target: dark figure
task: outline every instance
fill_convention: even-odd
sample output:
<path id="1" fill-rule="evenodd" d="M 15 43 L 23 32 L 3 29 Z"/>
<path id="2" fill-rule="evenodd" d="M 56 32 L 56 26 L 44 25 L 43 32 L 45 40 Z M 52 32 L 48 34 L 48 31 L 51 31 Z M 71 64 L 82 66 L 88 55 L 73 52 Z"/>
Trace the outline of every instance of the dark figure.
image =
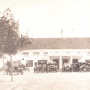
<path id="1" fill-rule="evenodd" d="M 25 71 L 25 65 L 23 64 L 21 64 L 21 68 Z"/>
<path id="2" fill-rule="evenodd" d="M 7 67 L 10 68 L 11 68 L 11 62 L 7 61 Z"/>
<path id="3" fill-rule="evenodd" d="M 76 71 L 79 72 L 80 68 L 79 64 L 76 64 Z"/>
<path id="4" fill-rule="evenodd" d="M 70 66 L 70 70 L 72 73 L 73 69 L 73 65 Z"/>
<path id="5" fill-rule="evenodd" d="M 5 71 L 7 75 L 10 74 L 11 74 L 11 64 L 8 60 L 5 67 Z"/>
<path id="6" fill-rule="evenodd" d="M 63 73 L 65 70 L 65 66 L 63 64 L 62 69 Z"/>

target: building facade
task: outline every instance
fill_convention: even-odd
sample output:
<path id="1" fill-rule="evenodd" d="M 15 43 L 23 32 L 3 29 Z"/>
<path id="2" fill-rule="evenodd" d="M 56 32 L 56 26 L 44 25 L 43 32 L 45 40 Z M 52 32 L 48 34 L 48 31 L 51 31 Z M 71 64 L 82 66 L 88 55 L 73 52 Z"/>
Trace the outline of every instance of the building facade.
<path id="1" fill-rule="evenodd" d="M 35 64 L 41 62 L 56 62 L 58 64 L 58 68 L 61 69 L 62 69 L 63 64 L 65 65 L 69 64 L 67 65 L 71 65 L 72 63 L 85 62 L 90 60 L 90 38 L 68 38 L 64 39 L 60 38 L 34 38 L 31 44 L 23 48 L 23 51 L 17 54 L 18 58 L 19 56 L 18 60 L 21 60 L 22 63 L 31 68 L 34 68 Z"/>

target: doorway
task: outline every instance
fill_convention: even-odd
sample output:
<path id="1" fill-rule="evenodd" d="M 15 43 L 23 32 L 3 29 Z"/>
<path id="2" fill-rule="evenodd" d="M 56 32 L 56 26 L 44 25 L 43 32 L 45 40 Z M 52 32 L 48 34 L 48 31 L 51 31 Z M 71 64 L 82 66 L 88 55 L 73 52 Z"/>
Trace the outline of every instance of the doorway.
<path id="1" fill-rule="evenodd" d="M 66 63 L 70 62 L 67 60 L 69 59 L 63 59 L 63 64 Z"/>
<path id="2" fill-rule="evenodd" d="M 53 59 L 53 63 L 54 61 L 57 65 L 59 69 L 59 59 Z"/>

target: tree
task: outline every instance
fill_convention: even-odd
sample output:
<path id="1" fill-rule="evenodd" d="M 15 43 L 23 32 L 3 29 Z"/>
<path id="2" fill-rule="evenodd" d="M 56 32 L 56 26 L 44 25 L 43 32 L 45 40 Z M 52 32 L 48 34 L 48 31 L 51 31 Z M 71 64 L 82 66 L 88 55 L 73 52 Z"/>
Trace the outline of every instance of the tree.
<path id="1" fill-rule="evenodd" d="M 9 8 L 7 9 L 6 9 L 2 16 L 0 18 L 0 52 L 3 54 L 7 54 L 11 56 L 11 64 L 12 62 L 12 55 L 17 53 L 18 51 L 19 50 L 24 46 L 28 44 L 29 43 L 28 39 L 29 40 L 28 36 L 27 39 L 25 36 L 21 36 L 19 33 L 19 23 L 17 20 L 16 22 L 12 13 Z"/>
<path id="2" fill-rule="evenodd" d="M 31 38 L 30 40 L 28 36 L 23 36 L 22 34 L 18 42 L 19 46 L 18 44 L 19 48 L 17 49 L 22 50 L 23 50 L 23 46 L 24 48 L 25 46 L 30 44 L 31 42 L 32 44 Z"/>
<path id="3" fill-rule="evenodd" d="M 3 15 L 0 19 L 0 43 L 1 41 L 0 45 L 0 49 L 2 53 L 8 54 L 12 55 L 10 54 L 15 54 L 17 52 L 18 48 L 17 46 L 19 46 L 17 44 L 19 39 L 19 35 L 18 28 L 19 30 L 19 25 L 18 21 L 15 21 L 13 15 L 9 9 L 6 9 L 6 10 Z"/>

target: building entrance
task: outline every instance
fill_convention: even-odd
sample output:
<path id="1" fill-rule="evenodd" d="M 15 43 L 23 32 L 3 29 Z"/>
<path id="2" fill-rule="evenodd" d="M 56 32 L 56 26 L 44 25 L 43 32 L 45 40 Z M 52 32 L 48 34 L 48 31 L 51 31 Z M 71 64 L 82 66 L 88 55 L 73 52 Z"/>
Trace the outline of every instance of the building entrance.
<path id="1" fill-rule="evenodd" d="M 46 67 L 47 61 L 48 60 L 38 60 L 38 66 L 42 68 Z"/>
<path id="2" fill-rule="evenodd" d="M 70 62 L 67 60 L 69 59 L 63 59 L 63 64 L 66 63 Z"/>
<path id="3" fill-rule="evenodd" d="M 57 65 L 59 69 L 59 59 L 53 59 L 53 63 L 54 61 Z"/>

